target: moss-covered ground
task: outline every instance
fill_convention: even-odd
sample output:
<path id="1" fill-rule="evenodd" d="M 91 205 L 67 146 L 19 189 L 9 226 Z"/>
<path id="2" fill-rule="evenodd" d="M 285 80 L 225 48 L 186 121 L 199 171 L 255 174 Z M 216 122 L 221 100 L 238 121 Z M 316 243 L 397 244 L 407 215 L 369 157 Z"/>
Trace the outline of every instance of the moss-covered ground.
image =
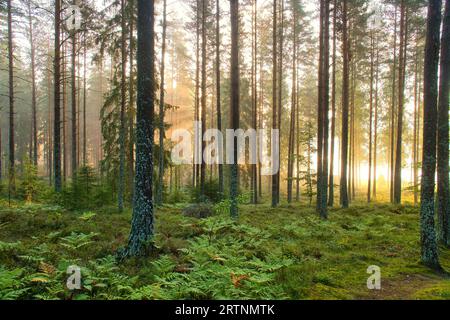
<path id="1" fill-rule="evenodd" d="M 70 212 L 56 206 L 0 202 L 0 298 L 7 299 L 323 299 L 450 299 L 450 280 L 444 275 L 435 273 L 420 264 L 419 223 L 418 208 L 409 205 L 400 207 L 384 204 L 354 204 L 348 209 L 331 209 L 328 221 L 320 221 L 314 209 L 304 204 L 283 205 L 274 209 L 265 204 L 240 206 L 240 219 L 236 223 L 221 213 L 206 219 L 189 218 L 182 215 L 183 205 L 166 206 L 157 210 L 156 222 L 155 253 L 149 258 L 116 263 L 114 253 L 126 243 L 130 226 L 131 211 L 120 214 L 112 207 L 92 212 Z M 68 265 L 80 265 L 82 272 L 82 289 L 73 291 L 68 290 L 65 284 Z M 367 290 L 367 268 L 373 264 L 381 268 L 381 290 Z M 450 271 L 450 250 L 440 247 L 441 264 Z"/>

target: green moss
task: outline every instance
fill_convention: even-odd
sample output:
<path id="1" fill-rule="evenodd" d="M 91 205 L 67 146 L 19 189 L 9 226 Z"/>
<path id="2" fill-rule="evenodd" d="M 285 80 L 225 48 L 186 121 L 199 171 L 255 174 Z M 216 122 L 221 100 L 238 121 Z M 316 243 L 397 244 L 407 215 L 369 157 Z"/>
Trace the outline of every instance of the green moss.
<path id="1" fill-rule="evenodd" d="M 182 214 L 183 206 L 159 207 L 156 213 L 155 240 L 157 250 L 150 258 L 128 260 L 117 266 L 111 258 L 127 241 L 130 228 L 131 211 L 118 214 L 116 208 L 102 208 L 88 214 L 66 211 L 59 207 L 31 204 L 14 203 L 11 207 L 3 206 L 0 212 L 0 264 L 4 266 L 5 277 L 20 268 L 21 274 L 8 289 L 18 292 L 17 298 L 52 298 L 65 299 L 71 295 L 61 287 L 65 276 L 64 267 L 71 263 L 81 265 L 88 280 L 102 285 L 95 287 L 89 285 L 76 294 L 78 298 L 97 299 L 158 299 L 205 299 L 209 298 L 254 299 L 334 299 L 389 298 L 449 299 L 450 281 L 439 276 L 420 264 L 419 219 L 418 209 L 411 206 L 400 207 L 383 204 L 363 205 L 355 204 L 349 209 L 330 209 L 328 221 L 321 220 L 312 208 L 303 204 L 282 205 L 278 208 L 271 208 L 269 204 L 241 206 L 239 221 L 232 221 L 227 212 L 204 219 L 191 218 Z M 381 266 L 383 291 L 370 293 L 366 286 L 368 275 L 366 271 L 369 265 Z M 56 272 L 44 275 L 47 281 L 38 284 L 30 280 L 37 275 L 42 278 L 42 262 L 55 267 Z M 440 257 L 443 267 L 450 268 L 450 251 L 440 247 Z M 421 278 L 420 285 L 403 279 L 412 279 Z"/>

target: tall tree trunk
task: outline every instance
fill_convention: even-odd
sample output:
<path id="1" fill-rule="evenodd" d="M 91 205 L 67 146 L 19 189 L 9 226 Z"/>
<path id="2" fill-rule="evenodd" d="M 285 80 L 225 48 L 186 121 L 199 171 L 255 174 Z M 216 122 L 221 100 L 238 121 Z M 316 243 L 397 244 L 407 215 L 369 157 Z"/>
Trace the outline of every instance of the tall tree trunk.
<path id="1" fill-rule="evenodd" d="M 428 7 L 427 29 L 424 68 L 424 107 L 423 150 L 422 177 L 421 186 L 421 212 L 420 216 L 421 234 L 421 259 L 424 264 L 435 269 L 440 269 L 435 229 L 435 202 L 434 198 L 435 192 L 436 154 L 437 121 L 438 77 L 439 49 L 439 40 L 441 17 L 441 0 L 430 0 Z"/>
<path id="2" fill-rule="evenodd" d="M 126 42 L 126 27 L 125 4 L 125 0 L 121 0 L 121 69 L 121 94 L 120 117 L 119 142 L 119 149 L 120 147 L 119 156 L 120 160 L 119 167 L 118 199 L 118 208 L 119 212 L 123 212 L 124 206 L 125 180 L 125 136 L 126 120 L 125 116 L 126 108 L 126 65 L 127 61 Z"/>
<path id="3" fill-rule="evenodd" d="M 413 179 L 414 201 L 414 205 L 417 205 L 418 201 L 418 158 L 418 108 L 419 104 L 418 95 L 419 95 L 418 90 L 418 62 L 419 58 L 418 41 L 418 34 L 416 34 L 416 48 L 415 59 L 414 82 L 414 126 L 413 131 L 414 129 L 413 140 Z"/>
<path id="4" fill-rule="evenodd" d="M 327 207 L 328 193 L 328 172 L 329 162 L 328 158 L 329 154 L 329 91 L 329 50 L 329 35 L 330 1 L 324 1 L 324 30 L 323 41 L 324 51 L 323 64 L 324 62 L 323 71 L 323 96 L 322 101 L 323 105 L 322 109 L 323 115 L 323 139 L 322 172 L 321 196 L 320 216 L 324 219 L 326 219 L 328 215 Z"/>
<path id="5" fill-rule="evenodd" d="M 159 180 L 157 192 L 156 203 L 157 205 L 161 205 L 163 201 L 164 177 L 164 140 L 165 136 L 164 123 L 165 114 L 164 110 L 165 102 L 165 64 L 166 42 L 167 18 L 167 0 L 163 0 L 163 21 L 162 40 L 161 63 L 161 67 L 160 74 L 161 78 L 160 89 L 159 114 L 159 145 L 160 150 L 159 159 Z"/>
<path id="6" fill-rule="evenodd" d="M 207 36 L 206 23 L 207 5 L 206 0 L 202 0 L 202 26 L 201 30 L 202 36 L 202 54 L 201 77 L 201 138 L 201 145 L 202 155 L 200 171 L 200 185 L 201 193 L 204 197 L 205 193 L 206 165 L 205 160 L 203 156 L 206 146 L 206 142 L 203 138 L 206 131 L 206 114 L 207 92 L 206 93 L 207 85 L 207 69 L 206 71 L 207 63 Z"/>
<path id="7" fill-rule="evenodd" d="M 392 73 L 393 71 L 392 94 L 391 112 L 390 133 L 390 200 L 393 204 L 394 200 L 394 182 L 395 168 L 394 164 L 395 158 L 394 159 L 395 151 L 395 147 L 394 143 L 395 139 L 395 132 L 396 104 L 396 94 L 395 90 L 397 81 L 396 73 L 397 69 L 397 12 L 397 5 L 395 5 L 394 26 L 395 24 L 394 31 L 394 57 L 393 66 Z"/>
<path id="8" fill-rule="evenodd" d="M 240 114 L 239 116 L 240 108 L 240 82 L 239 75 L 240 77 L 239 62 L 239 0 L 230 0 L 231 26 L 231 95 L 230 99 L 231 103 L 231 129 L 236 130 L 239 128 Z M 233 160 L 233 164 L 231 165 L 230 194 L 231 201 L 230 214 L 232 218 L 237 219 L 238 217 L 238 205 L 237 201 L 238 191 L 238 155 L 237 138 L 234 136 Z"/>
<path id="9" fill-rule="evenodd" d="M 151 251 L 151 242 L 154 232 L 154 212 L 152 196 L 153 170 L 153 156 L 154 130 L 153 126 L 155 97 L 155 74 L 154 59 L 155 49 L 154 44 L 155 40 L 154 35 L 154 1 L 142 0 L 138 0 L 138 16 L 137 29 L 138 33 L 137 50 L 137 112 L 136 141 L 136 165 L 135 188 L 132 222 L 128 245 L 123 255 L 125 257 L 141 256 L 146 255 Z"/>
<path id="10" fill-rule="evenodd" d="M 378 33 L 376 36 L 376 41 L 375 48 L 376 46 L 375 80 L 375 102 L 374 137 L 374 145 L 373 168 L 374 166 L 373 173 L 373 196 L 376 200 L 377 192 L 377 160 L 378 154 L 377 156 L 378 148 L 378 122 L 379 116 L 378 112 L 379 102 L 379 46 Z"/>
<path id="11" fill-rule="evenodd" d="M 52 114 L 51 107 L 52 109 L 51 96 L 52 87 L 51 78 L 51 74 L 52 62 L 50 58 L 48 58 L 47 63 L 47 97 L 48 101 L 47 110 L 47 152 L 48 164 L 49 186 L 53 186 L 53 159 L 52 154 L 53 150 L 52 127 L 53 129 L 52 118 Z"/>
<path id="12" fill-rule="evenodd" d="M 272 76 L 273 80 L 272 87 L 272 130 L 278 130 L 277 99 L 277 82 L 278 62 L 277 47 L 278 49 L 277 40 L 277 8 L 278 10 L 277 0 L 273 0 L 273 50 L 272 54 L 273 66 Z M 272 207 L 276 207 L 278 205 L 277 196 L 277 181 L 278 183 L 277 175 L 273 173 L 272 178 Z"/>
<path id="13" fill-rule="evenodd" d="M 278 101 L 277 128 L 281 129 L 282 107 L 283 89 L 283 68 L 284 40 L 284 19 L 285 0 L 280 0 L 280 17 L 279 40 L 279 57 L 278 64 L 279 62 L 278 83 L 278 93 L 277 97 Z M 277 179 L 276 200 L 277 206 L 280 202 L 280 196 L 281 174 L 281 130 L 280 131 L 280 135 L 278 153 L 278 157 L 280 160 L 280 170 L 277 171 L 276 175 Z"/>
<path id="14" fill-rule="evenodd" d="M 337 49 L 336 45 L 337 31 L 337 0 L 334 0 L 333 5 L 333 45 L 332 68 L 332 84 L 331 101 L 332 107 L 331 130 L 331 141 L 330 160 L 329 185 L 328 206 L 333 207 L 334 205 L 334 165 L 335 157 L 334 159 L 335 148 L 336 126 L 336 59 Z"/>
<path id="15" fill-rule="evenodd" d="M 77 141 L 78 143 L 77 134 L 77 98 L 76 67 L 77 45 L 77 35 L 74 29 L 71 36 L 72 45 L 71 60 L 72 65 L 71 68 L 71 141 L 71 173 L 73 180 L 76 176 L 77 166 L 78 161 L 77 156 Z"/>
<path id="16" fill-rule="evenodd" d="M 404 0 L 402 0 L 401 3 L 400 31 L 399 74 L 399 81 L 398 88 L 399 88 L 398 97 L 397 136 L 394 176 L 394 204 L 400 204 L 401 200 L 401 189 L 402 181 L 401 183 L 402 161 L 402 148 L 403 126 L 404 98 L 405 74 L 405 67 L 406 63 L 405 58 L 407 39 L 407 25 L 406 8 Z"/>
<path id="17" fill-rule="evenodd" d="M 8 63 L 9 85 L 9 194 L 14 193 L 15 191 L 15 143 L 14 112 L 14 64 L 12 32 L 12 13 L 11 0 L 7 0 L 8 28 Z"/>
<path id="18" fill-rule="evenodd" d="M 30 51 L 31 64 L 32 98 L 32 104 L 31 102 L 32 112 L 32 158 L 30 158 L 35 166 L 39 165 L 38 164 L 38 154 L 37 125 L 37 113 L 36 106 L 37 108 L 36 97 L 36 84 L 35 61 L 35 56 L 34 33 L 33 22 L 31 6 L 31 1 L 28 1 L 28 9 L 29 31 L 29 37 L 31 52 Z"/>
<path id="19" fill-rule="evenodd" d="M 67 87 L 67 80 L 66 59 L 67 49 L 65 40 L 61 42 L 62 47 L 62 59 L 61 57 L 62 65 L 62 74 L 61 78 L 62 84 L 62 132 L 63 154 L 63 182 L 66 183 L 67 173 L 68 160 L 67 139 L 67 106 L 68 102 Z M 61 38 L 64 39 L 64 34 L 61 29 Z"/>
<path id="20" fill-rule="evenodd" d="M 221 133 L 222 129 L 222 122 L 221 99 L 221 76 L 220 45 L 220 5 L 219 0 L 216 0 L 216 102 L 217 124 L 217 128 Z M 223 141 L 219 141 L 219 158 L 220 160 L 218 165 L 219 185 L 219 192 L 222 197 L 224 193 L 224 185 L 223 160 Z"/>
<path id="21" fill-rule="evenodd" d="M 299 113 L 300 105 L 300 100 L 299 95 L 300 89 L 299 82 L 300 84 L 299 73 L 297 70 L 296 75 L 297 73 L 296 87 L 297 85 L 296 92 L 297 90 L 296 99 L 296 201 L 299 202 L 300 200 L 300 111 Z M 298 49 L 297 47 L 297 51 L 298 53 Z"/>
<path id="22" fill-rule="evenodd" d="M 319 214 L 321 210 L 322 198 L 322 185 L 323 175 L 322 171 L 323 167 L 323 122 L 323 102 L 324 94 L 323 96 L 324 86 L 324 21 L 325 17 L 324 8 L 324 0 L 320 0 L 320 17 L 319 40 L 319 54 L 318 81 L 318 100 L 317 109 L 318 107 L 317 116 L 318 120 L 317 128 L 318 132 L 317 137 L 317 192 L 316 209 Z"/>
<path id="23" fill-rule="evenodd" d="M 134 185 L 134 176 L 135 170 L 134 166 L 135 160 L 134 156 L 135 148 L 135 119 L 136 115 L 135 106 L 134 74 L 134 52 L 135 48 L 134 41 L 134 32 L 135 10 L 135 1 L 131 1 L 129 4 L 130 8 L 129 10 L 130 14 L 129 23 L 129 36 L 130 40 L 129 49 L 129 96 L 128 119 L 128 132 L 129 138 L 128 153 L 128 171 L 129 187 Z M 130 192 L 131 194 L 131 200 L 134 196 L 134 188 L 132 186 Z"/>
<path id="24" fill-rule="evenodd" d="M 87 53 L 86 34 L 84 35 L 83 48 L 83 102 L 83 166 L 87 166 L 87 117 L 86 111 L 87 103 Z"/>
<path id="25" fill-rule="evenodd" d="M 197 123 L 199 120 L 199 95 L 200 85 L 199 81 L 200 73 L 200 11 L 200 0 L 196 0 L 196 8 L 195 6 L 196 12 L 196 60 L 195 83 L 194 120 Z M 194 144 L 195 148 L 194 147 L 193 164 L 193 172 L 192 183 L 193 187 L 198 186 L 199 178 L 199 168 L 197 163 L 198 161 L 197 157 L 198 153 L 197 151 L 198 145 L 198 140 L 196 139 Z M 194 131 L 196 128 L 194 125 Z"/>
<path id="26" fill-rule="evenodd" d="M 367 200 L 369 204 L 371 202 L 372 172 L 372 153 L 373 147 L 372 149 L 373 129 L 373 114 L 374 100 L 373 96 L 374 76 L 374 41 L 373 30 L 371 33 L 371 41 L 370 64 L 370 92 L 369 125 L 369 170 L 368 185 Z"/>
<path id="27" fill-rule="evenodd" d="M 438 185 L 438 206 L 437 204 L 439 227 L 439 239 L 445 246 L 450 246 L 450 202 L 449 179 L 449 107 L 450 73 L 450 0 L 446 0 L 445 11 L 443 22 L 443 27 L 441 43 L 440 83 L 439 92 L 438 117 L 438 144 L 437 163 Z"/>
<path id="28" fill-rule="evenodd" d="M 297 17 L 296 10 L 297 9 L 293 8 L 293 45 L 293 54 L 292 58 L 293 62 L 292 69 L 293 70 L 292 77 L 291 111 L 290 120 L 289 140 L 288 157 L 288 168 L 287 191 L 287 199 L 288 203 L 292 202 L 293 177 L 294 165 L 294 158 L 295 136 L 296 112 L 296 100 L 297 91 L 296 93 L 297 67 L 296 63 L 297 61 L 297 53 L 296 55 L 297 44 L 296 40 L 297 36 L 296 30 L 297 26 Z"/>
<path id="29" fill-rule="evenodd" d="M 348 7 L 347 0 L 343 0 L 343 19 L 342 17 L 343 33 L 342 43 L 343 49 L 343 82 L 342 105 L 342 130 L 341 163 L 340 193 L 340 202 L 342 207 L 345 208 L 349 207 L 347 180 L 348 160 L 348 126 L 349 104 L 349 53 L 348 32 L 347 28 L 348 24 L 347 18 L 348 12 L 347 5 Z"/>
<path id="30" fill-rule="evenodd" d="M 258 104 L 257 89 L 257 30 L 257 0 L 253 1 L 252 23 L 253 27 L 252 34 L 252 125 L 255 130 L 257 130 L 257 108 Z M 257 163 L 252 164 L 252 185 L 252 200 L 253 204 L 257 204 L 258 200 L 257 170 Z"/>
<path id="31" fill-rule="evenodd" d="M 61 100 L 60 91 L 61 72 L 60 59 L 60 43 L 61 21 L 61 0 L 55 0 L 55 43 L 54 48 L 55 52 L 54 61 L 54 122 L 53 130 L 54 128 L 53 149 L 54 153 L 53 157 L 54 173 L 54 181 L 55 191 L 59 193 L 62 189 L 61 172 L 61 141 L 60 132 L 61 126 L 60 104 Z"/>

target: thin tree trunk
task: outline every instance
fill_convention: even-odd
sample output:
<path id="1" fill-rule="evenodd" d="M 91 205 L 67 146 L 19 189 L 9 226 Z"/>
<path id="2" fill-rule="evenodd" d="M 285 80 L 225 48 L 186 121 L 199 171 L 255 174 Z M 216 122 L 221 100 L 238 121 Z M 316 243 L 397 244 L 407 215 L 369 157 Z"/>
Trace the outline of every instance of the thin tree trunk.
<path id="1" fill-rule="evenodd" d="M 416 45 L 414 79 L 414 126 L 413 131 L 414 129 L 413 142 L 413 179 L 414 201 L 414 205 L 417 205 L 418 201 L 418 142 L 418 106 L 420 102 L 418 100 L 418 61 L 419 57 L 418 48 L 418 44 L 417 39 L 418 35 L 416 33 Z"/>
<path id="2" fill-rule="evenodd" d="M 292 69 L 292 83 L 291 106 L 290 125 L 289 136 L 288 159 L 288 168 L 287 191 L 287 199 L 288 203 L 292 202 L 293 177 L 294 165 L 294 158 L 295 136 L 296 110 L 296 94 L 297 67 L 296 62 L 297 59 L 296 54 L 297 44 L 296 40 L 297 34 L 296 35 L 297 21 L 297 16 L 295 8 L 293 8 L 293 49 L 292 62 L 293 60 Z"/>
<path id="3" fill-rule="evenodd" d="M 60 18 L 61 10 L 61 0 L 55 0 L 55 43 L 54 48 L 55 52 L 54 61 L 54 130 L 53 149 L 54 153 L 53 157 L 54 173 L 54 179 L 55 191 L 59 193 L 62 189 L 61 172 L 61 146 L 60 127 L 61 123 L 60 114 L 60 83 L 61 79 L 60 54 L 60 38 L 61 16 Z"/>
<path id="4" fill-rule="evenodd" d="M 279 33 L 280 31 L 279 39 L 280 43 L 278 67 L 279 68 L 278 81 L 278 93 L 277 97 L 278 101 L 278 109 L 277 128 L 281 129 L 282 107 L 283 81 L 283 64 L 284 42 L 284 16 L 285 0 L 280 0 L 280 26 Z M 281 174 L 281 130 L 280 131 L 280 135 L 278 153 L 279 151 L 278 157 L 280 160 L 280 170 L 278 170 L 276 174 L 277 180 L 276 198 L 277 206 L 280 202 L 280 196 Z"/>
<path id="5" fill-rule="evenodd" d="M 221 99 L 221 75 L 220 46 L 220 5 L 219 0 L 216 0 L 216 102 L 217 124 L 217 129 L 222 133 L 222 122 Z M 224 185 L 223 160 L 223 141 L 219 141 L 219 158 L 220 160 L 218 165 L 219 185 L 219 192 L 222 197 L 224 193 Z"/>
<path id="6" fill-rule="evenodd" d="M 273 0 L 273 50 L 272 54 L 273 66 L 272 76 L 273 80 L 272 87 L 272 130 L 278 130 L 277 101 L 277 74 L 278 70 L 277 44 L 277 11 L 278 7 L 277 4 L 277 0 Z M 273 173 L 272 178 L 272 207 L 276 207 L 278 205 L 277 196 L 277 181 L 278 183 L 277 175 Z"/>
<path id="7" fill-rule="evenodd" d="M 206 131 L 206 113 L 207 91 L 206 93 L 207 85 L 207 69 L 206 71 L 207 63 L 207 36 L 206 23 L 207 5 L 206 0 L 202 0 L 202 26 L 201 30 L 202 36 L 202 54 L 201 77 L 201 134 L 202 138 L 201 145 L 202 155 L 200 171 L 200 185 L 201 193 L 204 197 L 205 193 L 206 165 L 206 163 L 204 160 L 203 154 L 206 147 L 206 141 L 202 140 Z"/>
<path id="8" fill-rule="evenodd" d="M 8 28 L 8 63 L 9 85 L 9 195 L 15 192 L 15 143 L 14 112 L 14 64 L 12 32 L 12 11 L 11 0 L 7 0 Z"/>
<path id="9" fill-rule="evenodd" d="M 405 74 L 405 67 L 406 63 L 405 58 L 407 39 L 407 25 L 406 8 L 404 0 L 402 0 L 401 5 L 400 30 L 399 75 L 398 109 L 397 124 L 397 134 L 396 153 L 394 175 L 394 204 L 400 204 L 401 200 L 401 188 L 402 184 L 401 180 L 402 164 L 402 148 L 403 126 L 404 98 Z"/>
<path id="10" fill-rule="evenodd" d="M 257 87 L 256 82 L 257 84 L 257 0 L 254 0 L 253 5 L 253 14 L 252 12 L 253 19 L 252 23 L 253 27 L 252 38 L 252 125 L 255 130 L 257 130 L 257 105 L 258 107 Z M 253 204 L 257 204 L 258 200 L 257 170 L 257 163 L 252 164 L 252 200 Z"/>
<path id="11" fill-rule="evenodd" d="M 137 29 L 138 33 L 137 52 L 137 84 L 138 88 L 137 91 L 136 164 L 135 190 L 132 222 L 128 245 L 122 255 L 125 257 L 142 256 L 149 254 L 151 249 L 151 242 L 154 232 L 154 212 L 152 196 L 153 149 L 154 131 L 153 125 L 154 115 L 155 93 L 155 76 L 154 57 L 155 51 L 154 44 L 155 40 L 154 35 L 154 1 L 142 0 L 138 0 L 138 16 Z"/>
<path id="12" fill-rule="evenodd" d="M 163 201 L 164 177 L 164 140 L 165 134 L 164 125 L 165 111 L 164 113 L 165 95 L 165 63 L 166 41 L 167 19 L 167 0 L 163 0 L 163 23 L 162 40 L 161 63 L 161 67 L 160 74 L 161 78 L 160 87 L 159 115 L 159 147 L 160 151 L 159 158 L 159 175 L 158 173 L 159 180 L 157 192 L 156 203 L 157 205 L 161 205 Z"/>
<path id="13" fill-rule="evenodd" d="M 332 68 L 332 84 L 331 101 L 332 107 L 331 130 L 331 140 L 330 161 L 329 184 L 328 206 L 333 207 L 334 205 L 334 165 L 335 157 L 334 159 L 335 148 L 336 126 L 336 58 L 337 50 L 336 46 L 337 28 L 337 0 L 334 0 L 333 7 L 333 45 Z"/>
<path id="14" fill-rule="evenodd" d="M 373 176 L 373 198 L 376 199 L 377 193 L 377 160 L 378 154 L 377 156 L 378 148 L 378 123 L 379 115 L 378 113 L 379 101 L 379 48 L 378 35 L 376 35 L 376 61 L 375 66 L 376 64 L 375 73 L 375 107 L 374 140 L 374 148 L 373 165 L 374 169 Z"/>
<path id="15" fill-rule="evenodd" d="M 200 102 L 200 1 L 202 0 L 197 0 L 196 3 L 196 65 L 195 88 L 195 113 L 194 117 L 196 123 L 200 120 L 199 116 Z M 198 186 L 199 183 L 200 173 L 197 156 L 198 153 L 197 150 L 200 146 L 198 146 L 198 142 L 196 139 L 195 143 L 196 147 L 195 150 L 193 170 L 193 186 Z"/>
<path id="16" fill-rule="evenodd" d="M 77 99 L 76 92 L 77 94 L 76 71 L 76 61 L 77 41 L 77 37 L 75 29 L 71 36 L 72 45 L 71 60 L 72 64 L 71 71 L 71 141 L 71 172 L 72 178 L 75 178 L 77 169 L 77 149 L 78 151 L 77 144 Z"/>
<path id="17" fill-rule="evenodd" d="M 128 120 L 129 147 L 128 156 L 128 177 L 130 186 L 134 185 L 134 178 L 135 170 L 134 165 L 135 161 L 134 157 L 135 147 L 135 115 L 134 76 L 134 52 L 135 48 L 134 41 L 134 32 L 135 6 L 134 8 L 135 1 L 132 1 L 129 3 L 130 7 L 130 13 L 129 34 L 130 42 L 129 46 L 130 50 L 129 55 L 130 62 L 129 71 L 129 97 Z M 130 194 L 131 192 L 131 200 L 134 196 L 134 189 L 135 188 L 131 187 Z"/>
<path id="18" fill-rule="evenodd" d="M 32 148 L 33 146 L 32 158 L 30 158 L 35 166 L 39 165 L 38 164 L 38 154 L 37 125 L 37 113 L 36 106 L 37 108 L 36 97 L 36 84 L 35 61 L 35 53 L 34 36 L 34 32 L 32 16 L 31 5 L 31 1 L 28 1 L 29 37 L 31 52 L 30 59 L 31 57 L 31 64 L 32 98 Z"/>
<path id="19" fill-rule="evenodd" d="M 439 93 L 438 116 L 438 143 L 437 164 L 438 186 L 438 202 L 437 206 L 439 227 L 439 239 L 445 246 L 450 246 L 450 201 L 449 178 L 449 107 L 450 73 L 450 0 L 446 0 L 445 11 L 443 22 L 443 27 L 441 43 L 440 82 Z"/>
<path id="20" fill-rule="evenodd" d="M 62 132 L 63 138 L 62 136 L 63 150 L 63 182 L 66 183 L 67 173 L 68 160 L 67 139 L 67 106 L 68 102 L 67 87 L 67 78 L 66 61 L 66 57 L 67 51 L 66 42 L 63 40 L 62 44 L 62 79 L 61 77 L 62 85 Z M 64 33 L 62 33 L 62 40 L 64 37 Z"/>
<path id="21" fill-rule="evenodd" d="M 121 0 L 121 45 L 121 94 L 120 117 L 119 142 L 119 156 L 120 160 L 119 167 L 118 199 L 118 208 L 119 212 L 123 212 L 124 206 L 125 180 L 125 136 L 126 120 L 125 116 L 126 108 L 126 65 L 127 61 L 126 42 L 126 28 L 125 5 L 125 0 Z"/>
<path id="22" fill-rule="evenodd" d="M 369 170 L 368 185 L 367 200 L 369 204 L 371 202 L 372 172 L 372 153 L 373 147 L 372 149 L 373 129 L 373 113 L 374 101 L 373 97 L 374 75 L 374 39 L 373 32 L 371 32 L 371 42 L 370 65 L 370 92 L 369 125 Z"/>
<path id="23" fill-rule="evenodd" d="M 348 195 L 347 179 L 348 161 L 348 126 L 349 104 L 349 45 L 348 41 L 347 18 L 348 11 L 347 6 L 347 0 L 343 0 L 343 16 L 342 20 L 343 28 L 343 82 L 342 105 L 342 133 L 341 168 L 340 191 L 340 203 L 343 208 L 348 208 L 349 204 Z"/>
<path id="24" fill-rule="evenodd" d="M 83 166 L 87 166 L 87 120 L 86 116 L 88 115 L 86 114 L 87 100 L 87 52 L 86 35 L 84 35 L 83 47 L 83 103 Z"/>
<path id="25" fill-rule="evenodd" d="M 424 107 L 423 150 L 422 179 L 421 186 L 421 212 L 420 216 L 421 234 L 421 259 L 424 264 L 434 269 L 441 269 L 438 256 L 438 250 L 436 238 L 434 214 L 435 215 L 435 188 L 436 154 L 437 121 L 438 77 L 439 51 L 439 40 L 441 17 L 441 0 L 430 0 L 428 7 L 427 32 L 425 50 L 424 73 Z"/>
<path id="26" fill-rule="evenodd" d="M 240 82 L 239 78 L 240 74 L 239 67 L 239 0 L 230 0 L 231 26 L 231 95 L 230 99 L 231 103 L 231 128 L 236 131 L 239 127 L 240 116 L 239 114 L 240 110 L 239 106 L 240 100 Z M 231 202 L 230 211 L 231 218 L 238 219 L 238 205 L 237 201 L 238 191 L 238 157 L 237 138 L 234 137 L 233 163 L 231 166 L 230 193 Z"/>
<path id="27" fill-rule="evenodd" d="M 395 132 L 394 127 L 395 129 L 396 107 L 396 94 L 395 90 L 396 86 L 397 54 L 397 5 L 395 5 L 394 28 L 394 57 L 393 66 L 392 73 L 393 71 L 392 94 L 391 114 L 390 131 L 390 135 L 391 133 L 390 140 L 390 200 L 393 204 L 394 200 L 394 178 L 395 168 L 394 163 L 395 147 L 394 143 L 395 139 Z"/>
<path id="28" fill-rule="evenodd" d="M 323 103 L 323 140 L 322 171 L 321 200 L 320 216 L 324 219 L 326 219 L 328 215 L 327 207 L 328 193 L 328 172 L 329 162 L 328 158 L 329 154 L 329 91 L 329 45 L 329 33 L 330 1 L 324 1 L 324 36 L 323 40 L 324 46 L 324 60 L 323 75 L 324 87 L 322 103 Z"/>

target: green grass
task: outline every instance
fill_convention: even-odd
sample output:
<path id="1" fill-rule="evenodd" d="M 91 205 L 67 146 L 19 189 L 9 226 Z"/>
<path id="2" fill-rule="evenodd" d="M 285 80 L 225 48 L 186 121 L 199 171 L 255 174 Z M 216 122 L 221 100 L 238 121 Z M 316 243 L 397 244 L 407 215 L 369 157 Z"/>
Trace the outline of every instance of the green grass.
<path id="1" fill-rule="evenodd" d="M 383 204 L 355 204 L 349 209 L 331 209 L 328 222 L 320 220 L 313 209 L 303 204 L 283 205 L 275 209 L 265 205 L 241 205 L 241 217 L 236 223 L 222 213 L 206 219 L 187 218 L 181 214 L 184 205 L 168 206 L 158 210 L 155 242 L 157 250 L 152 257 L 117 264 L 113 257 L 117 249 L 125 245 L 128 236 L 131 211 L 120 214 L 113 208 L 84 212 L 69 212 L 57 206 L 13 204 L 10 208 L 6 202 L 1 202 L 0 211 L 0 298 L 9 299 L 450 299 L 450 280 L 435 274 L 420 264 L 419 227 L 418 209 L 410 205 L 399 207 Z M 83 288 L 72 293 L 65 288 L 66 270 L 70 264 L 82 267 Z M 367 289 L 367 268 L 371 265 L 380 266 L 382 274 L 382 290 L 374 292 Z M 441 261 L 445 269 L 450 270 L 450 251 L 441 247 Z"/>

